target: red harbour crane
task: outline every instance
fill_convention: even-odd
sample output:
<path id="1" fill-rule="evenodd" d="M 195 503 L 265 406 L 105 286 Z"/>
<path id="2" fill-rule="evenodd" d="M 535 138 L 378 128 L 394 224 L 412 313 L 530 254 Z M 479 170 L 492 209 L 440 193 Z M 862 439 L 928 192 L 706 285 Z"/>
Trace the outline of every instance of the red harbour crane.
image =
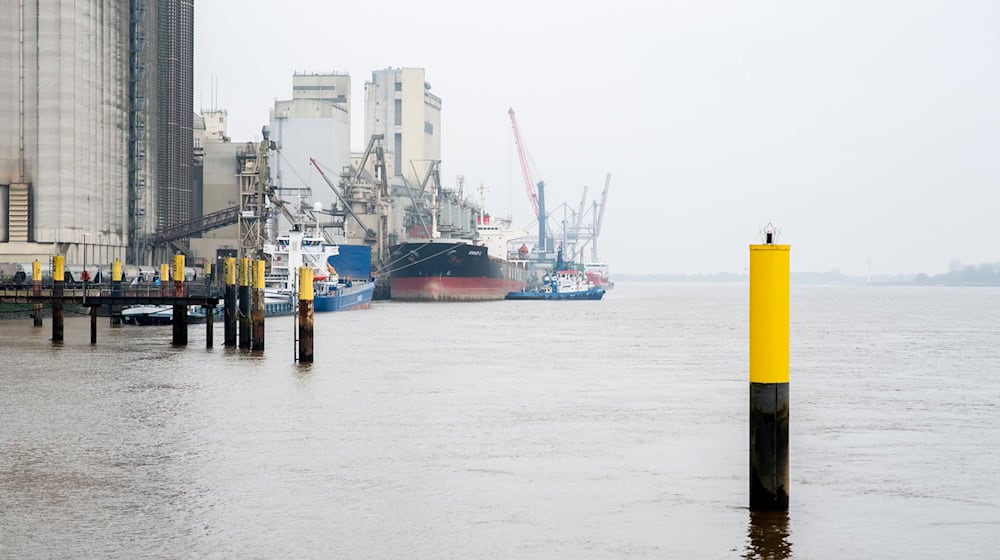
<path id="1" fill-rule="evenodd" d="M 519 130 L 513 108 L 509 108 L 508 113 L 512 126 L 514 136 L 526 189 L 527 195 L 536 219 L 539 215 L 538 195 L 535 190 L 535 183 L 532 177 L 524 145 Z"/>

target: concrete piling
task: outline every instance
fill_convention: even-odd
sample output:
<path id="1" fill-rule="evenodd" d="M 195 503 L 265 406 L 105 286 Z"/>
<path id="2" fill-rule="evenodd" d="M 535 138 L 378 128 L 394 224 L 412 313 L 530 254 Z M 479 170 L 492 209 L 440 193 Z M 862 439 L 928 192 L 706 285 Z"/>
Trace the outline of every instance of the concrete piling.
<path id="1" fill-rule="evenodd" d="M 749 506 L 751 511 L 779 511 L 788 509 L 789 491 L 789 263 L 790 245 L 774 245 L 773 232 L 767 231 L 765 244 L 750 246 L 750 331 L 749 372 L 750 382 L 749 417 Z"/>

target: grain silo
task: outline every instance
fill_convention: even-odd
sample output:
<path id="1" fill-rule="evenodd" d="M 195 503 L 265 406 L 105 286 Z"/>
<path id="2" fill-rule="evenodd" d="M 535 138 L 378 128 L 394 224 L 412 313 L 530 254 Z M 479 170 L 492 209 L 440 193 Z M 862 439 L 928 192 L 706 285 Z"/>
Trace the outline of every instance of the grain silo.
<path id="1" fill-rule="evenodd" d="M 0 19 L 0 108 L 0 262 L 24 262 L 63 253 L 70 262 L 106 262 L 124 255 L 128 241 L 129 3 L 94 0 L 42 0 L 31 2 L 20 0 Z"/>

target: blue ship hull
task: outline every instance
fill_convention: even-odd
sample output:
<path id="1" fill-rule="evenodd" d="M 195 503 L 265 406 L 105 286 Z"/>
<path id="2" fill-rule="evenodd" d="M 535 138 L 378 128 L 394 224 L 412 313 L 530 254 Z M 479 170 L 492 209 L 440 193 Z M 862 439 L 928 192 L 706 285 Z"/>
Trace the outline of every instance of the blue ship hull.
<path id="1" fill-rule="evenodd" d="M 358 309 L 365 309 L 370 307 L 376 282 L 370 281 L 365 282 L 353 282 L 351 286 L 341 284 L 324 292 L 315 294 L 313 304 L 315 312 L 328 312 Z"/>
<path id="2" fill-rule="evenodd" d="M 601 300 L 605 293 L 604 289 L 600 287 L 582 291 L 562 292 L 550 292 L 528 291 L 512 292 L 508 293 L 505 299 L 512 300 Z"/>

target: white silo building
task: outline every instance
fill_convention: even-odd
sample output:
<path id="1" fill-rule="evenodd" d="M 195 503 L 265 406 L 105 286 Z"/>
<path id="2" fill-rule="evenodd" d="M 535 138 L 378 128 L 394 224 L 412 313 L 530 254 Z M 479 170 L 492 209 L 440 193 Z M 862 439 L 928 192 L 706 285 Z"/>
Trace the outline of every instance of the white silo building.
<path id="1" fill-rule="evenodd" d="M 0 262 L 27 262 L 37 258 L 44 261 L 54 254 L 64 254 L 70 263 L 109 262 L 115 257 L 124 258 L 128 239 L 129 21 L 129 3 L 88 0 L 69 2 L 45 0 L 38 2 L 6 3 L 0 22 L 0 142 Z"/>
<path id="2" fill-rule="evenodd" d="M 373 134 L 383 134 L 385 139 L 387 173 L 391 178 L 404 177 L 412 184 L 419 184 L 431 162 L 441 159 L 441 99 L 432 93 L 423 68 L 387 68 L 372 72 L 372 80 L 365 84 L 365 137 L 369 138 Z"/>
<path id="3" fill-rule="evenodd" d="M 337 199 L 335 194 L 310 164 L 311 157 L 324 167 L 325 174 L 337 185 L 342 169 L 351 164 L 350 139 L 350 76 L 345 73 L 296 73 L 292 79 L 292 99 L 276 101 L 270 115 L 271 140 L 279 147 L 269 164 L 278 196 L 287 202 L 321 203 L 324 209 L 330 210 Z M 281 217 L 278 221 L 278 233 L 285 233 L 288 229 L 289 223 Z"/>

